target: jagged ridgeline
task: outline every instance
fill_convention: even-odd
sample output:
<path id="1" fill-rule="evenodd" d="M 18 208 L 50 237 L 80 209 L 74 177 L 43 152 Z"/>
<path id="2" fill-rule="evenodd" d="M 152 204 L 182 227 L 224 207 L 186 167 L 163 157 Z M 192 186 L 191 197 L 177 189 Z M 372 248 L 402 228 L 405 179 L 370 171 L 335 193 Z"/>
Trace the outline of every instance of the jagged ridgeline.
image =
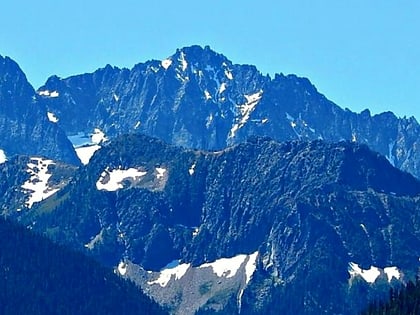
<path id="1" fill-rule="evenodd" d="M 28 82 L 25 75 L 16 63 L 9 58 L 0 56 L 0 162 L 17 154 L 36 155 L 41 155 L 77 165 L 80 163 L 78 158 L 71 143 L 62 129 L 49 119 L 48 113 L 46 107 L 38 101 L 39 99 L 33 88 Z"/>
<path id="2" fill-rule="evenodd" d="M 148 314 L 167 314 L 158 305 L 145 295 L 133 284 L 120 278 L 111 271 L 102 267 L 96 262 L 81 254 L 56 245 L 49 240 L 33 233 L 22 227 L 0 218 L 0 313 L 5 315 L 12 314 L 72 314 L 110 314 Z"/>
<path id="3" fill-rule="evenodd" d="M 121 274 L 132 279 L 175 314 L 209 313 L 223 309 L 225 313 L 258 314 L 355 314 L 366 306 L 369 301 L 386 295 L 391 286 L 397 286 L 416 275 L 419 265 L 420 249 L 420 183 L 412 176 L 393 167 L 386 158 L 362 145 L 346 142 L 331 144 L 321 141 L 280 143 L 267 138 L 253 138 L 246 142 L 218 152 L 196 151 L 170 146 L 157 139 L 139 135 L 126 135 L 104 144 L 87 166 L 78 170 L 70 183 L 56 194 L 54 204 L 47 200 L 34 205 L 32 210 L 20 216 L 21 222 L 61 243 L 86 251 L 107 265 L 117 268 Z"/>
<path id="4" fill-rule="evenodd" d="M 372 116 L 368 110 L 358 114 L 342 109 L 318 92 L 309 80 L 292 75 L 263 75 L 253 66 L 236 64 L 207 47 L 192 46 L 180 49 L 165 60 L 154 60 L 138 64 L 130 70 L 107 66 L 92 73 L 63 78 L 53 76 L 35 92 L 16 63 L 9 58 L 0 57 L 0 207 L 2 214 L 67 246 L 84 251 L 123 276 L 133 280 L 173 314 L 345 314 L 357 314 L 372 301 L 381 300 L 391 287 L 398 287 L 416 276 L 420 263 L 420 182 L 420 126 L 414 118 L 398 118 L 390 112 Z"/>
<path id="5" fill-rule="evenodd" d="M 420 177 L 420 126 L 414 118 L 398 118 L 390 112 L 372 116 L 368 110 L 358 114 L 342 109 L 317 91 L 308 79 L 290 75 L 276 75 L 272 78 L 259 72 L 255 66 L 234 64 L 224 56 L 213 51 L 208 47 L 191 46 L 177 50 L 175 54 L 162 61 L 153 60 L 135 65 L 131 70 L 108 66 L 93 73 L 78 75 L 63 79 L 53 76 L 37 91 L 40 101 L 56 119 L 58 124 L 68 135 L 81 134 L 90 134 L 96 129 L 100 129 L 109 137 L 128 133 L 137 132 L 159 138 L 169 143 L 191 148 L 218 150 L 243 141 L 253 135 L 267 136 L 279 140 L 311 140 L 320 139 L 333 142 L 344 140 L 367 144 L 374 150 L 387 157 L 393 165 Z"/>

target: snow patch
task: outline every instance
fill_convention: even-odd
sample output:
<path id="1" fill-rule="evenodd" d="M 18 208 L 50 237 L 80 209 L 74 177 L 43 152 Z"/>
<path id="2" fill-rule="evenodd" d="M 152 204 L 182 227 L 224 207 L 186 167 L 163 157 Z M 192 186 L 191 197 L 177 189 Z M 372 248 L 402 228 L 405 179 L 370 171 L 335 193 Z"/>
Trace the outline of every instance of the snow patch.
<path id="1" fill-rule="evenodd" d="M 96 188 L 99 190 L 112 191 L 116 191 L 120 189 L 124 188 L 123 182 L 126 180 L 131 180 L 136 181 L 148 173 L 142 170 L 134 168 L 122 169 L 121 168 L 117 169 L 111 170 L 107 167 L 101 174 L 99 178 L 96 183 Z"/>
<path id="2" fill-rule="evenodd" d="M 210 113 L 210 114 L 206 119 L 206 128 L 209 128 L 213 120 L 213 118 L 214 118 L 212 113 Z"/>
<path id="3" fill-rule="evenodd" d="M 89 135 L 85 134 L 84 132 L 80 132 L 75 135 L 68 136 L 68 138 L 73 145 L 75 149 L 76 153 L 80 160 L 82 164 L 87 165 L 95 152 L 101 148 L 100 144 L 109 139 L 105 135 L 99 128 L 95 128 L 93 133 Z"/>
<path id="4" fill-rule="evenodd" d="M 165 172 L 167 171 L 166 169 L 158 167 L 159 168 L 155 168 L 155 169 L 157 173 L 156 177 L 158 178 L 156 179 L 159 179 L 163 177 Z"/>
<path id="5" fill-rule="evenodd" d="M 50 122 L 57 123 L 59 119 L 55 116 L 55 114 L 51 112 L 47 112 L 47 116 Z"/>
<path id="6" fill-rule="evenodd" d="M 392 165 L 395 167 L 395 157 L 392 151 L 393 151 L 395 144 L 395 142 L 391 143 L 389 143 L 388 146 L 388 155 L 386 156 L 388 160 L 391 164 Z"/>
<path id="7" fill-rule="evenodd" d="M 5 153 L 1 148 L 0 151 L 0 164 L 5 163 L 7 160 L 7 158 Z"/>
<path id="8" fill-rule="evenodd" d="M 197 236 L 199 232 L 199 228 L 197 227 L 193 230 L 192 235 L 193 237 Z"/>
<path id="9" fill-rule="evenodd" d="M 182 51 L 181 50 L 180 56 L 181 57 L 177 60 L 181 62 L 182 70 L 182 71 L 186 71 L 188 64 L 185 57 L 185 53 Z"/>
<path id="10" fill-rule="evenodd" d="M 140 121 L 137 121 L 134 127 L 134 129 L 138 129 L 140 127 L 141 123 Z"/>
<path id="11" fill-rule="evenodd" d="M 190 267 L 190 264 L 180 264 L 173 268 L 170 268 L 161 270 L 159 278 L 153 281 L 148 282 L 149 285 L 158 284 L 162 287 L 166 287 L 166 286 L 169 282 L 171 280 L 172 276 L 175 276 L 175 280 L 178 280 L 182 278 Z"/>
<path id="12" fill-rule="evenodd" d="M 207 91 L 209 90 L 205 90 L 204 93 L 206 100 L 208 100 L 212 99 L 212 98 L 209 92 Z"/>
<path id="13" fill-rule="evenodd" d="M 352 136 L 351 142 L 357 142 L 357 136 L 355 132 L 354 133 L 353 131 Z"/>
<path id="14" fill-rule="evenodd" d="M 258 255 L 258 251 L 257 251 L 250 255 L 247 263 L 245 267 L 246 277 L 246 284 L 248 284 L 251 279 L 252 276 L 256 269 L 256 262 Z"/>
<path id="15" fill-rule="evenodd" d="M 264 124 L 268 122 L 268 118 L 265 118 L 261 120 L 261 123 Z"/>
<path id="16" fill-rule="evenodd" d="M 94 131 L 94 132 L 91 137 L 92 142 L 95 144 L 99 144 L 108 140 L 108 139 L 105 135 L 99 128 L 95 128 Z"/>
<path id="17" fill-rule="evenodd" d="M 28 208 L 32 207 L 34 203 L 39 202 L 51 196 L 56 193 L 60 189 L 54 189 L 48 186 L 48 181 L 52 174 L 48 172 L 48 166 L 56 164 L 51 160 L 45 159 L 37 157 L 32 157 L 27 165 L 27 172 L 32 176 L 20 187 L 29 193 L 29 197 L 25 204 Z"/>
<path id="18" fill-rule="evenodd" d="M 172 60 L 168 59 L 163 60 L 161 62 L 161 66 L 166 70 L 171 66 L 172 62 Z"/>
<path id="19" fill-rule="evenodd" d="M 76 148 L 75 149 L 76 153 L 80 160 L 83 165 L 87 165 L 94 154 L 95 152 L 101 148 L 101 146 L 94 144 L 96 145 L 89 145 Z"/>
<path id="20" fill-rule="evenodd" d="M 229 70 L 225 70 L 224 73 L 225 75 L 229 80 L 233 80 L 233 76 L 231 72 Z"/>
<path id="21" fill-rule="evenodd" d="M 227 86 L 226 83 L 222 83 L 219 88 L 219 94 L 221 94 L 225 91 Z"/>
<path id="22" fill-rule="evenodd" d="M 360 268 L 358 264 L 351 262 L 349 265 L 349 274 L 352 276 L 356 276 L 358 275 L 362 277 L 366 282 L 370 283 L 374 283 L 379 276 L 380 274 L 379 268 L 372 266 L 368 270 L 364 270 Z"/>
<path id="23" fill-rule="evenodd" d="M 391 282 L 392 278 L 399 280 L 401 276 L 400 272 L 397 267 L 393 266 L 394 267 L 388 267 L 384 268 L 384 272 L 387 276 L 388 280 L 388 282 Z"/>
<path id="24" fill-rule="evenodd" d="M 193 175 L 195 171 L 196 163 L 194 163 L 194 165 L 193 163 L 189 169 L 189 171 L 188 171 L 190 175 Z"/>
<path id="25" fill-rule="evenodd" d="M 247 256 L 248 255 L 241 254 L 230 258 L 222 258 L 215 261 L 211 263 L 206 263 L 198 267 L 201 268 L 207 268 L 211 267 L 212 268 L 214 273 L 219 277 L 224 277 L 229 278 L 234 277 L 238 270 L 244 262 Z"/>
<path id="26" fill-rule="evenodd" d="M 263 93 L 262 89 L 258 92 L 250 95 L 244 95 L 245 99 L 246 99 L 246 103 L 243 104 L 238 106 L 240 113 L 240 117 L 235 119 L 239 122 L 235 124 L 234 124 L 230 131 L 228 138 L 233 138 L 238 130 L 247 122 L 251 114 L 255 109 L 261 98 L 263 94 Z"/>
<path id="27" fill-rule="evenodd" d="M 54 98 L 59 97 L 59 92 L 57 91 L 51 91 L 51 92 L 48 90 L 44 90 L 42 91 L 38 91 L 38 95 L 48 97 Z"/>
<path id="28" fill-rule="evenodd" d="M 121 261 L 118 266 L 117 268 L 119 273 L 120 273 L 120 275 L 124 276 L 127 272 L 127 264 Z"/>
<path id="29" fill-rule="evenodd" d="M 114 93 L 113 94 L 113 99 L 117 102 L 118 102 L 120 98 L 119 97 L 119 96 Z"/>

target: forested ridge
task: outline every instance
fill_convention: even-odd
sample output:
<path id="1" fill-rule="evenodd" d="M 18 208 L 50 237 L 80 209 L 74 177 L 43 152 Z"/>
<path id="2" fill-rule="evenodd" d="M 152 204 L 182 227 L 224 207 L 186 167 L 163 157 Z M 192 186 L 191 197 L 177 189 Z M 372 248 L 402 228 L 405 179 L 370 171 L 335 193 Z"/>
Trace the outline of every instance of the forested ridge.
<path id="1" fill-rule="evenodd" d="M 420 281 L 419 279 L 414 283 L 409 281 L 406 286 L 400 290 L 391 290 L 389 296 L 389 300 L 386 302 L 379 301 L 372 303 L 366 311 L 361 314 L 364 315 L 416 315 L 420 314 Z"/>
<path id="2" fill-rule="evenodd" d="M 0 314 L 29 314 L 33 315 L 42 314 L 91 314 L 165 314 L 160 307 L 146 296 L 132 283 L 123 279 L 101 266 L 92 259 L 55 244 L 43 237 L 13 223 L 0 218 Z"/>

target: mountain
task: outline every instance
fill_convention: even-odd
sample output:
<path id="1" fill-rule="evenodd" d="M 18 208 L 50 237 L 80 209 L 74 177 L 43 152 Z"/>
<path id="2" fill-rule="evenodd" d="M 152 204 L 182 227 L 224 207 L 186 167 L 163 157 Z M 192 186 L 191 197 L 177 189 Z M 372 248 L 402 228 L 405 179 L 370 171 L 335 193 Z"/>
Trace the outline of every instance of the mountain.
<path id="1" fill-rule="evenodd" d="M 78 165 L 80 162 L 71 144 L 63 130 L 58 127 L 53 121 L 52 113 L 48 113 L 46 107 L 38 101 L 38 97 L 31 85 L 28 82 L 25 75 L 16 63 L 9 58 L 0 56 L 0 150 L 1 160 L 17 154 L 42 155 L 62 161 Z"/>
<path id="2" fill-rule="evenodd" d="M 234 64 L 224 56 L 213 51 L 208 47 L 191 46 L 176 50 L 175 54 L 162 61 L 153 60 L 137 64 L 130 70 L 108 66 L 93 73 L 78 75 L 63 79 L 53 76 L 38 91 L 45 106 L 59 119 L 58 124 L 67 134 L 90 133 L 95 129 L 100 129 L 109 137 L 135 132 L 143 133 L 180 146 L 208 150 L 221 150 L 228 146 L 242 142 L 251 136 L 268 136 L 279 141 L 323 139 L 332 142 L 347 140 L 368 145 L 374 150 L 387 157 L 394 166 L 420 177 L 420 126 L 414 118 L 398 118 L 390 112 L 372 116 L 368 110 L 358 114 L 342 109 L 317 91 L 308 79 L 290 75 L 277 74 L 272 78 L 259 72 L 255 66 Z"/>
<path id="3" fill-rule="evenodd" d="M 111 271 L 102 267 L 97 263 L 81 254 L 56 245 L 50 241 L 23 228 L 0 218 L 0 282 L 0 313 L 5 315 L 10 314 L 115 314 L 166 314 L 158 305 L 147 297 L 133 284 L 120 278 Z"/>
<path id="4" fill-rule="evenodd" d="M 107 142 L 97 151 L 88 165 L 78 170 L 70 183 L 57 193 L 53 203 L 46 200 L 35 204 L 32 210 L 21 214 L 20 222 L 58 242 L 89 253 L 107 265 L 117 268 L 121 274 L 132 279 L 175 314 L 211 314 L 218 310 L 230 314 L 354 314 L 366 307 L 367 303 L 387 293 L 390 286 L 397 286 L 418 274 L 420 251 L 420 182 L 412 176 L 393 167 L 386 158 L 369 150 L 367 146 L 349 142 L 331 143 L 319 140 L 309 142 L 297 141 L 280 143 L 272 139 L 256 137 L 238 145 L 217 152 L 195 151 L 167 145 L 160 140 L 141 135 L 126 135 Z"/>

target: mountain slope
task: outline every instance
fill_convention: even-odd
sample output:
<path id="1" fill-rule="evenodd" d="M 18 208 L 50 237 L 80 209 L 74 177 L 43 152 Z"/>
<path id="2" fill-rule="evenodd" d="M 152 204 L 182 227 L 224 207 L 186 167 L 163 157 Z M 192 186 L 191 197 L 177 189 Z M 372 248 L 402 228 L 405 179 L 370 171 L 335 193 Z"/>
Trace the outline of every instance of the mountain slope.
<path id="1" fill-rule="evenodd" d="M 121 279 L 110 271 L 105 269 L 92 260 L 87 258 L 83 255 L 53 244 L 48 240 L 0 218 L 0 286 L 0 314 L 125 314 L 165 314 L 159 307 L 141 292 L 132 284 Z"/>
<path id="2" fill-rule="evenodd" d="M 290 140 L 311 140 L 322 139 L 333 142 L 346 140 L 367 144 L 374 150 L 387 157 L 394 166 L 420 177 L 419 124 L 414 118 L 398 118 L 390 112 L 372 116 L 368 110 L 358 114 L 342 109 L 318 92 L 309 80 L 292 75 L 276 75 L 272 78 L 262 75 L 254 66 L 234 64 L 224 56 L 213 51 L 208 47 L 191 46 L 176 50 L 175 54 L 162 61 L 154 60 L 138 64 L 130 70 L 107 66 L 92 73 L 79 75 L 63 79 L 53 76 L 37 92 L 44 95 L 56 90 L 60 96 L 52 98 L 44 96 L 43 101 L 46 107 L 59 118 L 58 124 L 69 134 L 81 132 L 90 133 L 96 128 L 103 130 L 109 137 L 134 132 L 139 132 L 162 139 L 166 142 L 191 148 L 219 150 L 233 144 L 239 143 L 254 135 L 268 136 L 281 141 Z"/>
<path id="3" fill-rule="evenodd" d="M 52 121 L 52 117 L 48 115 L 46 107 L 39 102 L 36 94 L 32 87 L 28 82 L 24 74 L 17 64 L 9 58 L 0 56 L 0 150 L 8 157 L 18 154 L 41 155 L 77 165 L 80 163 L 71 144 L 63 131 Z"/>
<path id="4" fill-rule="evenodd" d="M 192 314 L 200 308 L 202 312 L 224 309 L 229 313 L 254 314 L 318 314 L 324 312 L 331 314 L 353 314 L 366 306 L 369 301 L 387 292 L 388 288 L 413 277 L 417 273 L 420 242 L 420 182 L 410 175 L 397 170 L 383 157 L 364 146 L 345 142 L 330 144 L 322 141 L 281 143 L 265 138 L 254 138 L 247 142 L 218 152 L 193 151 L 169 146 L 158 140 L 139 135 L 129 135 L 111 141 L 96 153 L 88 166 L 79 170 L 72 181 L 62 192 L 63 199 L 40 216 L 20 219 L 27 224 L 37 221 L 34 227 L 58 241 L 88 252 L 110 266 L 121 266 L 125 275 L 130 276 L 174 312 L 181 314 Z M 204 269 L 222 258 L 234 258 L 237 273 L 222 272 L 216 277 Z M 186 309 L 181 305 L 190 305 L 201 292 L 204 297 L 194 309 Z M 198 288 L 184 291 L 192 277 Z M 178 269 L 164 266 L 174 260 L 180 260 Z M 245 267 L 255 253 L 255 271 L 251 273 L 253 263 Z M 168 285 L 161 285 L 160 277 L 168 274 Z M 220 281 L 222 291 L 215 291 Z"/>

